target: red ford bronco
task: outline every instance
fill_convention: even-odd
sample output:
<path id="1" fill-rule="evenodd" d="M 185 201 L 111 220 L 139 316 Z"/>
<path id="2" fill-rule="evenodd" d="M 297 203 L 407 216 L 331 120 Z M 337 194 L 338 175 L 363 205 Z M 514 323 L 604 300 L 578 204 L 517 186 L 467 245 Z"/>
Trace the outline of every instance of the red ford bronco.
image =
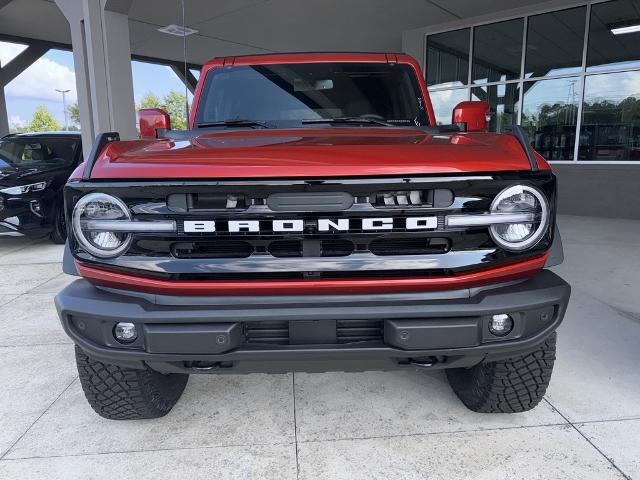
<path id="1" fill-rule="evenodd" d="M 154 418 L 167 414 L 181 396 L 190 374 L 354 370 L 445 369 L 452 388 L 467 407 L 478 412 L 522 412 L 537 406 L 546 391 L 555 359 L 556 330 L 564 315 L 570 294 L 570 285 L 546 268 L 562 262 L 562 245 L 556 226 L 556 180 L 548 164 L 531 147 L 520 127 L 513 125 L 501 133 L 488 133 L 488 103 L 464 101 L 453 110 L 451 125 L 437 125 L 424 80 L 416 61 L 404 54 L 296 54 L 216 58 L 204 67 L 196 90 L 188 131 L 172 131 L 167 113 L 148 109 L 139 113 L 141 140 L 120 141 L 117 133 L 100 134 L 86 162 L 75 171 L 64 190 L 69 239 L 64 262 L 65 272 L 81 276 L 56 296 L 56 304 L 63 327 L 76 344 L 77 365 L 86 398 L 99 415 L 112 419 Z"/>

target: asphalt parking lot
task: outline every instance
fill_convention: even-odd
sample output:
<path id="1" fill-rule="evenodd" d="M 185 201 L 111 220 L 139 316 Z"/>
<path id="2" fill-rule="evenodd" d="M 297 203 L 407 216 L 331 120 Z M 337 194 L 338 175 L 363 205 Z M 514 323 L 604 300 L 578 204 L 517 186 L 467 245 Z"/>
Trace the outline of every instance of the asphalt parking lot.
<path id="1" fill-rule="evenodd" d="M 72 279 L 61 273 L 62 248 L 45 242 L 31 242 L 22 237 L 0 237 L 0 479 L 81 479 L 142 478 L 369 479 L 534 479 L 607 479 L 640 477 L 640 221 L 560 217 L 567 261 L 556 270 L 574 286 L 567 316 L 559 331 L 557 363 L 546 400 L 530 413 L 510 415 L 482 415 L 467 411 L 451 391 L 442 372 L 352 373 L 222 376 L 192 376 L 182 399 L 169 415 L 159 420 L 119 422 L 98 418 L 85 401 L 77 378 L 72 345 L 60 328 L 53 304 L 53 295 Z"/>

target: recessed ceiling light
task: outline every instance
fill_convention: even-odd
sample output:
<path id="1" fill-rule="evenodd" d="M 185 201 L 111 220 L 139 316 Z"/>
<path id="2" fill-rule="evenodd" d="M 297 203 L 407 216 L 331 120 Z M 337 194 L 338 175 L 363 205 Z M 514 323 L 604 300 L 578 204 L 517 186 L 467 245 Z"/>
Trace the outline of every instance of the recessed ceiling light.
<path id="1" fill-rule="evenodd" d="M 194 34 L 198 32 L 198 30 L 188 27 L 184 27 L 181 25 L 171 24 L 164 27 L 158 29 L 160 32 L 180 37 L 187 36 Z"/>
<path id="2" fill-rule="evenodd" d="M 637 25 L 620 26 L 612 28 L 610 28 L 610 31 L 615 35 L 619 35 L 633 33 L 640 32 L 640 24 L 635 24 Z"/>

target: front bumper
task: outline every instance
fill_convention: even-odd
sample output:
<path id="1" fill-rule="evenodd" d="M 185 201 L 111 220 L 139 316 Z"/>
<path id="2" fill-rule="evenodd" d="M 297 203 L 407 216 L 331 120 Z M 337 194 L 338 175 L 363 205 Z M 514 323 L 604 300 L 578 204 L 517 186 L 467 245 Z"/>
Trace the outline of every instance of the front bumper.
<path id="1" fill-rule="evenodd" d="M 562 321 L 570 295 L 570 286 L 554 273 L 544 270 L 528 280 L 474 289 L 423 293 L 356 295 L 205 297 L 170 296 L 128 292 L 94 287 L 85 280 L 77 280 L 56 296 L 56 305 L 65 331 L 87 354 L 105 362 L 143 369 L 145 364 L 158 371 L 196 373 L 202 372 L 225 373 L 352 370 L 381 370 L 422 367 L 435 368 L 468 367 L 485 360 L 504 358 L 536 348 Z M 515 325 L 513 331 L 505 337 L 496 337 L 489 332 L 488 323 L 492 314 L 510 313 Z M 120 345 L 113 336 L 114 325 L 119 321 L 134 322 L 139 337 L 130 345 Z"/>
<path id="2" fill-rule="evenodd" d="M 0 204 L 0 233 L 13 232 L 18 232 L 33 238 L 38 238 L 47 235 L 51 230 L 51 225 L 48 204 L 34 198 L 26 199 L 4 198 Z"/>

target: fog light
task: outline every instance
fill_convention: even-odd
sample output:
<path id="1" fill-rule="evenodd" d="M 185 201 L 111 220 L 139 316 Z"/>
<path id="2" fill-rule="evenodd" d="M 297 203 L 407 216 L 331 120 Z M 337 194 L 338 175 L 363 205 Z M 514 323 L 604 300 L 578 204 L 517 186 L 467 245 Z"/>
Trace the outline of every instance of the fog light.
<path id="1" fill-rule="evenodd" d="M 508 335 L 513 329 L 514 325 L 513 319 L 507 314 L 497 314 L 493 315 L 489 323 L 489 329 L 492 334 L 500 337 Z"/>
<path id="2" fill-rule="evenodd" d="M 130 343 L 136 340 L 137 336 L 136 326 L 132 323 L 124 322 L 120 322 L 115 325 L 114 331 L 114 336 L 118 342 L 123 343 Z"/>
<path id="3" fill-rule="evenodd" d="M 33 213 L 39 217 L 42 217 L 42 208 L 40 202 L 36 200 L 32 200 L 29 205 L 30 205 L 30 209 Z"/>

